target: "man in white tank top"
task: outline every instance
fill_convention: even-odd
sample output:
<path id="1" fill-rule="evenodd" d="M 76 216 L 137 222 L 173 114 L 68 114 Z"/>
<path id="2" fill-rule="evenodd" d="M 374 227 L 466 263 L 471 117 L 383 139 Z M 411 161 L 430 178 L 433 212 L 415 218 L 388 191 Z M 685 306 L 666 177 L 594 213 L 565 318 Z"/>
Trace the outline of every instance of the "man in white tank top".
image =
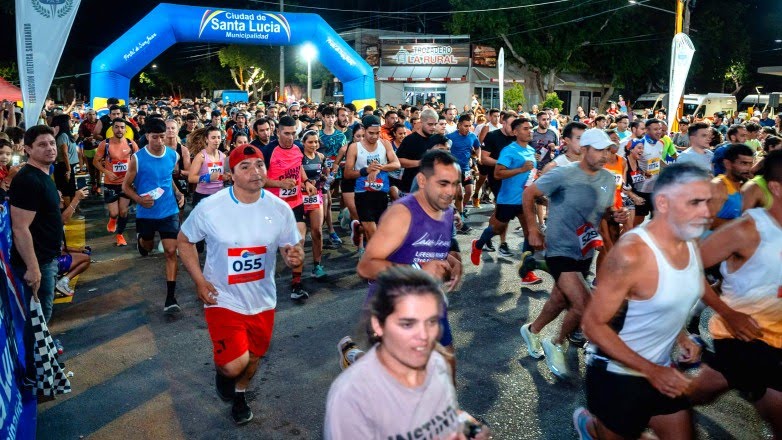
<path id="1" fill-rule="evenodd" d="M 755 208 L 717 230 L 701 244 L 701 254 L 706 267 L 721 263 L 720 270 L 723 276 L 722 297 L 708 291 L 703 301 L 719 314 L 709 321 L 709 328 L 714 340 L 714 354 L 705 358 L 706 364 L 695 379 L 688 393 L 694 403 L 708 403 L 730 389 L 737 389 L 741 395 L 753 404 L 762 418 L 771 425 L 774 438 L 782 438 L 782 225 L 782 151 L 774 151 L 764 159 L 769 190 L 774 200 L 771 209 Z"/>
<path id="2" fill-rule="evenodd" d="M 594 346 L 590 347 L 587 361 L 586 390 L 588 410 L 580 408 L 575 411 L 573 420 L 581 438 L 637 438 L 649 426 L 659 438 L 693 438 L 693 433 L 689 402 L 683 395 L 692 381 L 674 368 L 671 354 L 676 343 L 680 349 L 679 362 L 693 362 L 699 358 L 700 348 L 684 330 L 691 308 L 700 298 L 707 287 L 695 241 L 707 228 L 710 220 L 708 205 L 711 195 L 708 173 L 701 168 L 687 164 L 676 164 L 665 168 L 658 177 L 653 196 L 655 211 L 654 219 L 644 227 L 632 230 L 618 241 L 598 273 L 599 282 L 582 320 L 583 331 Z"/>

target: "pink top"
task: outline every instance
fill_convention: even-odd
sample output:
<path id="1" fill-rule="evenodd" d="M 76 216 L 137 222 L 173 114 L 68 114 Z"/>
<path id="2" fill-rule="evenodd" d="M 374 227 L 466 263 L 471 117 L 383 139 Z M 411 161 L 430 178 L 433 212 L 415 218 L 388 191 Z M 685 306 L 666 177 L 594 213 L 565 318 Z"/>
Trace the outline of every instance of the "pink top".
<path id="1" fill-rule="evenodd" d="M 199 172 L 199 177 L 216 172 L 220 174 L 219 180 L 206 183 L 204 182 L 199 182 L 196 187 L 196 192 L 209 195 L 216 193 L 224 187 L 222 175 L 224 171 L 225 154 L 218 150 L 216 150 L 218 154 L 219 160 L 215 161 L 207 155 L 206 150 L 202 150 L 201 153 L 204 159 Z"/>

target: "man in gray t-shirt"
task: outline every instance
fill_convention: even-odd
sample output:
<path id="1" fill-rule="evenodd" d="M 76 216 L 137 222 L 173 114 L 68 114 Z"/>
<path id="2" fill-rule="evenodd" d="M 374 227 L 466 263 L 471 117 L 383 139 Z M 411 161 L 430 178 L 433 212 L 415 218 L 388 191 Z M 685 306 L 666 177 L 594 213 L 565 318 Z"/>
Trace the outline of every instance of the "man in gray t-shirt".
<path id="1" fill-rule="evenodd" d="M 709 144 L 711 137 L 711 131 L 709 125 L 700 121 L 699 123 L 691 124 L 688 128 L 689 147 L 677 157 L 676 163 L 691 163 L 712 173 L 712 161 L 714 154 L 709 148 Z"/>
<path id="2" fill-rule="evenodd" d="M 609 158 L 611 141 L 607 134 L 602 129 L 588 129 L 581 135 L 581 144 L 584 155 L 581 161 L 553 168 L 524 190 L 523 207 L 528 225 L 535 225 L 534 199 L 543 195 L 549 197 L 549 210 L 545 240 L 541 231 L 529 226 L 529 242 L 533 247 L 540 248 L 545 246 L 548 269 L 555 281 L 550 297 L 540 314 L 534 322 L 522 325 L 521 332 L 531 356 L 537 358 L 545 355 L 547 366 L 557 376 L 565 378 L 568 374 L 565 358 L 564 339 L 579 329 L 580 319 L 589 297 L 585 279 L 590 269 L 594 250 L 603 246 L 602 239 L 598 232 L 601 220 L 607 215 L 609 221 L 620 223 L 627 221 L 627 210 L 611 211 L 615 192 L 615 182 L 613 174 L 603 168 Z M 541 340 L 538 334 L 543 327 L 555 319 L 566 307 L 570 307 L 558 336 Z"/>

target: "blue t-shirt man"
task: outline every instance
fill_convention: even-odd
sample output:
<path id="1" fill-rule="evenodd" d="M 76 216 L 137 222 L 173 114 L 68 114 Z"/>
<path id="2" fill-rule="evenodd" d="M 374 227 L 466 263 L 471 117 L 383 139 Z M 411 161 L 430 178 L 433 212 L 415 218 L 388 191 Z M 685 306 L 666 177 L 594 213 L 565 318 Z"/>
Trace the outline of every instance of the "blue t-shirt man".
<path id="1" fill-rule="evenodd" d="M 508 169 L 514 169 L 521 168 L 528 161 L 532 162 L 533 170 L 536 169 L 535 149 L 528 145 L 522 146 L 517 142 L 513 142 L 502 150 L 496 164 L 505 166 Z M 529 180 L 531 171 L 527 171 L 502 180 L 502 184 L 497 199 L 497 204 L 521 205 L 523 191 Z"/>
<path id="2" fill-rule="evenodd" d="M 468 172 L 470 168 L 470 158 L 473 151 L 480 148 L 480 142 L 476 135 L 472 132 L 468 132 L 467 135 L 462 135 L 457 130 L 445 136 L 452 142 L 450 152 L 458 161 L 458 163 L 463 173 Z"/>

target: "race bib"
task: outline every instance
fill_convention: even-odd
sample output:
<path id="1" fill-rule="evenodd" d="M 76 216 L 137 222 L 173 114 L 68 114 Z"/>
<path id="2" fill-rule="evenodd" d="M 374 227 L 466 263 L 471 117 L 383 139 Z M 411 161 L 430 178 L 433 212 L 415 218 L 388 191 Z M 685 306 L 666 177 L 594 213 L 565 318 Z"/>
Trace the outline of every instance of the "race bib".
<path id="1" fill-rule="evenodd" d="M 661 165 L 659 164 L 661 163 L 660 158 L 650 158 L 647 162 L 647 172 L 651 175 L 659 174 Z"/>
<path id="2" fill-rule="evenodd" d="M 128 161 L 126 160 L 119 160 L 121 161 L 112 162 L 112 170 L 114 174 L 122 174 L 124 175 L 128 170 Z"/>
<path id="3" fill-rule="evenodd" d="M 623 183 L 622 178 L 623 177 L 619 174 L 614 173 L 615 183 L 615 185 L 620 189 Z"/>
<path id="4" fill-rule="evenodd" d="M 645 177 L 644 174 L 639 171 L 634 171 L 632 172 L 631 173 L 631 179 L 633 184 L 639 184 L 645 181 Z"/>
<path id="5" fill-rule="evenodd" d="M 537 171 L 539 171 L 535 168 L 533 168 L 530 172 L 527 180 L 524 185 L 524 188 L 526 188 L 532 184 L 535 180 L 537 176 Z"/>
<path id="6" fill-rule="evenodd" d="M 265 266 L 266 246 L 258 246 L 256 247 L 228 248 L 227 252 L 227 273 L 228 275 L 227 280 L 229 285 L 258 281 L 265 278 Z"/>
<path id="7" fill-rule="evenodd" d="M 336 157 L 334 156 L 330 156 L 325 159 L 325 166 L 330 169 L 331 169 L 335 161 Z"/>
<path id="8" fill-rule="evenodd" d="M 214 173 L 223 174 L 223 162 L 221 161 L 219 162 L 211 162 L 207 163 L 208 174 L 209 173 L 210 174 Z M 222 175 L 221 178 L 222 180 Z"/>
<path id="9" fill-rule="evenodd" d="M 303 197 L 303 201 L 304 205 L 312 206 L 316 206 L 321 204 L 321 198 L 320 194 L 317 194 L 313 195 L 308 195 Z"/>
<path id="10" fill-rule="evenodd" d="M 288 189 L 284 188 L 280 188 L 280 197 L 283 198 L 288 198 L 295 197 L 298 193 L 298 186 L 294 186 L 293 188 Z"/>
<path id="11" fill-rule="evenodd" d="M 381 191 L 383 188 L 383 183 L 382 179 L 378 177 L 373 181 L 366 180 L 365 183 L 365 190 L 368 191 Z"/>
<path id="12" fill-rule="evenodd" d="M 602 238 L 600 235 L 591 223 L 585 223 L 577 229 L 576 233 L 577 233 L 581 250 L 582 256 L 586 256 L 589 252 L 589 251 L 603 246 Z"/>

